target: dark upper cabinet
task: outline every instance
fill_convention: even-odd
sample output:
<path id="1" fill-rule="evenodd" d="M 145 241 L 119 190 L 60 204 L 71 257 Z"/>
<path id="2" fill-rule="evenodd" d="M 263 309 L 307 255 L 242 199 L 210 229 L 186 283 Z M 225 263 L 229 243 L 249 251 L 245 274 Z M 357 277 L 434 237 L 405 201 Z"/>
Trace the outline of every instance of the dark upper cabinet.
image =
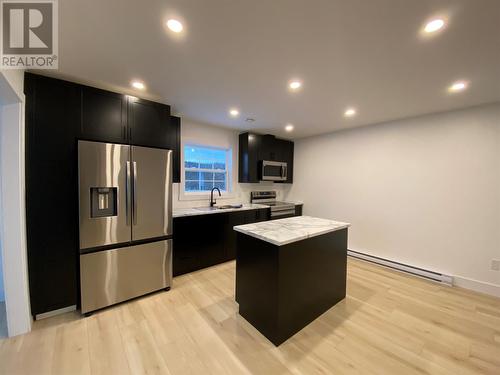
<path id="1" fill-rule="evenodd" d="M 171 149 L 173 152 L 173 182 L 180 182 L 180 134 L 181 118 L 170 115 L 170 106 L 137 98 L 128 97 L 128 109 L 127 114 L 128 124 L 129 144 L 148 147 L 156 147 L 166 149 Z"/>
<path id="2" fill-rule="evenodd" d="M 273 135 L 262 135 L 262 145 L 259 150 L 259 160 L 278 161 L 284 161 L 282 149 L 280 140 L 275 138 Z"/>
<path id="3" fill-rule="evenodd" d="M 78 135 L 79 139 L 105 142 L 129 144 L 147 147 L 165 148 L 173 150 L 173 182 L 180 182 L 180 118 L 170 115 L 170 106 L 134 97 L 80 85 L 81 91 L 81 120 Z"/>
<path id="4" fill-rule="evenodd" d="M 290 141 L 282 140 L 280 140 L 283 160 L 287 162 L 287 178 L 286 183 L 293 183 L 294 158 L 294 143 Z"/>
<path id="5" fill-rule="evenodd" d="M 238 182 L 243 183 L 253 183 L 259 181 L 259 172 L 258 168 L 259 160 L 262 156 L 260 153 L 262 149 L 263 139 L 261 135 L 247 133 L 239 134 L 239 157 Z"/>
<path id="6" fill-rule="evenodd" d="M 78 197 L 77 148 L 76 139 L 81 121 L 80 87 L 73 83 L 48 78 L 27 73 L 25 77 L 26 115 L 26 213 L 27 241 L 31 310 L 34 315 L 78 304 L 78 257 Z"/>
<path id="7" fill-rule="evenodd" d="M 82 113 L 79 137 L 81 139 L 106 142 L 119 143 L 127 143 L 128 138 L 127 129 L 127 97 L 124 95 L 106 91 L 90 87 L 82 87 L 81 92 L 81 109 Z"/>
<path id="8" fill-rule="evenodd" d="M 170 129 L 169 143 L 167 147 L 168 148 L 173 150 L 173 182 L 180 183 L 181 178 L 180 174 L 181 168 L 180 169 L 181 163 L 181 117 L 171 116 L 169 125 Z"/>
<path id="9" fill-rule="evenodd" d="M 129 97 L 128 104 L 128 119 L 130 143 L 134 145 L 164 148 L 171 146 L 170 115 L 170 107 L 166 105 L 137 98 Z"/>
<path id="10" fill-rule="evenodd" d="M 249 133 L 244 133 L 239 135 L 239 177 L 238 182 L 243 183 L 255 183 L 260 181 L 260 169 L 259 171 L 260 162 L 264 160 L 273 161 L 287 162 L 288 173 L 286 183 L 293 183 L 293 163 L 294 143 L 291 141 L 280 139 L 272 135 L 264 135 Z"/>

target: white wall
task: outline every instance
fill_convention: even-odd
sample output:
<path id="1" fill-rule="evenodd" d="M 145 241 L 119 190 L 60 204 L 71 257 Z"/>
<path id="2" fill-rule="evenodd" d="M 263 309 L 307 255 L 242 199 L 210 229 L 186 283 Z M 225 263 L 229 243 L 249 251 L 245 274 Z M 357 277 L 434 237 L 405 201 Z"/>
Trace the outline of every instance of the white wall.
<path id="1" fill-rule="evenodd" d="M 500 104 L 491 105 L 380 124 L 299 140 L 295 145 L 294 183 L 288 198 L 305 200 L 304 214 L 350 222 L 349 249 L 354 250 L 455 276 L 458 285 L 500 295 L 500 272 L 489 270 L 492 258 L 500 259 Z"/>
<path id="2" fill-rule="evenodd" d="M 24 106 L 23 83 L 24 73 L 18 70 L 0 71 L 0 103 L 1 107 L 0 136 L 0 214 L 0 238 L 4 269 L 4 282 L 7 318 L 9 337 L 30 331 L 31 326 L 31 318 L 29 300 L 27 268 L 25 212 L 25 187 L 24 180 L 25 176 L 24 159 Z"/>
<path id="3" fill-rule="evenodd" d="M 188 143 L 224 148 L 232 148 L 232 168 L 233 192 L 229 197 L 217 198 L 220 203 L 228 204 L 239 203 L 248 203 L 250 200 L 250 192 L 254 190 L 276 190 L 278 194 L 278 198 L 282 198 L 287 193 L 290 188 L 290 184 L 277 184 L 270 182 L 263 182 L 256 184 L 238 184 L 238 139 L 239 131 L 200 123 L 183 118 L 181 129 L 181 144 Z M 174 209 L 179 208 L 207 206 L 209 202 L 209 193 L 204 198 L 195 200 L 188 200 L 180 194 L 180 184 L 174 184 L 173 197 L 173 205 Z"/>
<path id="4" fill-rule="evenodd" d="M 0 70 L 0 73 L 5 79 L 9 84 L 10 90 L 12 90 L 15 94 L 19 100 L 24 101 L 24 71 L 15 69 L 13 70 Z"/>
<path id="5" fill-rule="evenodd" d="M 3 271 L 3 263 L 2 254 L 3 250 L 2 249 L 2 244 L 0 240 L 0 302 L 1 302 L 5 301 L 4 288 L 4 283 L 3 278 L 4 280 Z M 1 217 L 2 213 L 0 210 L 0 215 Z"/>

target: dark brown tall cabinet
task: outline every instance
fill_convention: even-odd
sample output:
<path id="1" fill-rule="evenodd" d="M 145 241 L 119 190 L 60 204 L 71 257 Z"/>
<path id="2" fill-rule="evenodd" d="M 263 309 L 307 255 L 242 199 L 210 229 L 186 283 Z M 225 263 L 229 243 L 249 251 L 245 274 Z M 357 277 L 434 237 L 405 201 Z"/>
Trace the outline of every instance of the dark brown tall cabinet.
<path id="1" fill-rule="evenodd" d="M 170 115 L 170 106 L 56 79 L 25 73 L 26 114 L 26 186 L 27 238 L 30 292 L 32 314 L 36 315 L 74 305 L 79 304 L 78 229 L 78 192 L 77 143 L 78 139 L 172 149 L 174 154 L 174 182 L 180 182 L 180 119 Z"/>
<path id="2" fill-rule="evenodd" d="M 76 138 L 81 118 L 81 89 L 76 85 L 25 74 L 26 120 L 26 212 L 27 242 L 31 307 L 33 315 L 77 304 L 77 290 L 78 212 L 78 193 L 76 159 L 77 151 Z"/>

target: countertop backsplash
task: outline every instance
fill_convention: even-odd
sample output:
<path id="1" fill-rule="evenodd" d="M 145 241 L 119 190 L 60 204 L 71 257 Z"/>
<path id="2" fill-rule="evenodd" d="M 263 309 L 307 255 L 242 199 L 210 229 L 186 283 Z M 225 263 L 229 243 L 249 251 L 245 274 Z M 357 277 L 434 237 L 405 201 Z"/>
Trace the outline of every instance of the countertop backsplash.
<path id="1" fill-rule="evenodd" d="M 277 192 L 277 200 L 284 200 L 288 193 L 292 185 L 267 182 L 263 182 L 255 184 L 243 184 L 237 183 L 233 185 L 233 191 L 231 195 L 227 197 L 219 197 L 216 192 L 214 196 L 219 204 L 229 204 L 250 203 L 250 193 L 253 191 L 266 191 L 273 190 Z M 209 205 L 209 194 L 207 194 L 206 198 L 193 200 L 180 199 L 180 183 L 173 183 L 173 210 L 184 208 L 201 207 Z"/>

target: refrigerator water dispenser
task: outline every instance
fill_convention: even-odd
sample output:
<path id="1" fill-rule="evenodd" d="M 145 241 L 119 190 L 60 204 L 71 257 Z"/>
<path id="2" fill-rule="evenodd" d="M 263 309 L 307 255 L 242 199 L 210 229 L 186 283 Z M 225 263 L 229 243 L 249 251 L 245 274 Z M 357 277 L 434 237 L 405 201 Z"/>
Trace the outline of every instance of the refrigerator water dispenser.
<path id="1" fill-rule="evenodd" d="M 106 217 L 117 216 L 117 187 L 93 187 L 90 188 L 91 200 L 91 218 L 99 218 Z"/>

